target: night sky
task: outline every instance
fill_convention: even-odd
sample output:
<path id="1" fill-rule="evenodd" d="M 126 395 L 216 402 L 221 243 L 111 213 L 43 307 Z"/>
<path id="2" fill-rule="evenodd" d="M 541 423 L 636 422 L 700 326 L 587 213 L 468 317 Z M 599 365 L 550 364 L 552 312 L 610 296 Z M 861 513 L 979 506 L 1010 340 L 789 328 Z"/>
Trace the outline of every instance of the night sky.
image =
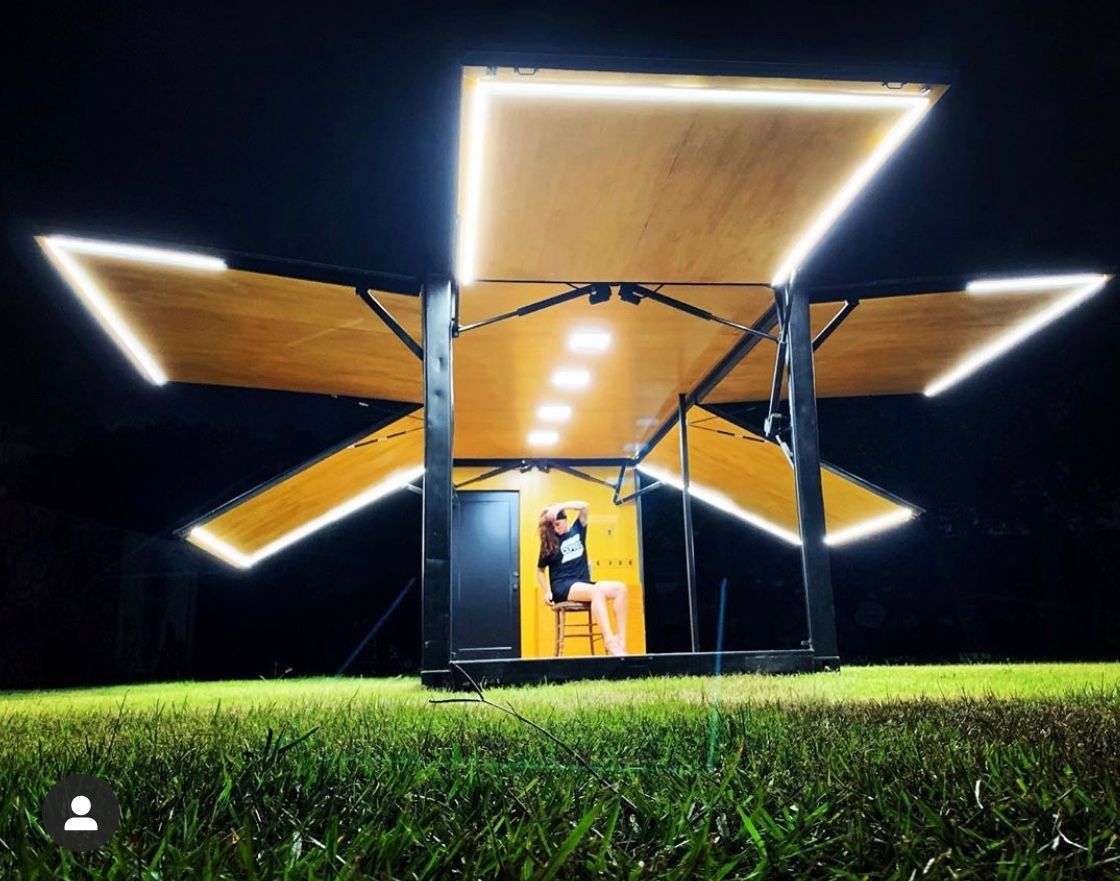
<path id="1" fill-rule="evenodd" d="M 173 3 L 117 9 L 41 5 L 7 34 L 3 150 L 5 233 L 0 344 L 0 503 L 37 506 L 165 541 L 176 526 L 381 419 L 392 406 L 339 398 L 188 385 L 150 386 L 132 369 L 47 266 L 29 238 L 40 229 L 205 246 L 403 273 L 420 273 L 449 221 L 444 207 L 454 168 L 453 65 L 459 51 L 489 50 L 751 62 L 897 66 L 902 74 L 924 66 L 944 70 L 952 87 L 914 137 L 818 249 L 802 277 L 812 285 L 929 275 L 1072 270 L 1114 271 L 1120 263 L 1116 115 L 1120 60 L 1114 48 L 1120 13 L 1101 4 L 897 4 L 852 12 L 847 5 L 555 5 L 333 10 L 316 3 L 291 12 L 275 4 L 229 11 Z M 820 402 L 824 457 L 924 507 L 925 518 L 892 534 L 833 554 L 841 654 L 851 660 L 1116 657 L 1120 650 L 1120 476 L 1115 443 L 1120 292 L 1115 285 L 944 398 L 890 397 Z M 332 672 L 420 566 L 420 498 L 406 492 L 243 574 L 200 559 L 191 674 L 200 677 Z M 695 505 L 704 648 L 714 648 L 718 581 L 729 578 L 725 648 L 793 648 L 804 636 L 797 553 Z M 679 494 L 659 489 L 646 497 L 646 591 L 665 613 L 649 625 L 652 651 L 685 648 Z M 357 670 L 413 671 L 419 662 L 419 590 L 412 591 Z M 0 640 L 13 624 L 0 606 Z"/>

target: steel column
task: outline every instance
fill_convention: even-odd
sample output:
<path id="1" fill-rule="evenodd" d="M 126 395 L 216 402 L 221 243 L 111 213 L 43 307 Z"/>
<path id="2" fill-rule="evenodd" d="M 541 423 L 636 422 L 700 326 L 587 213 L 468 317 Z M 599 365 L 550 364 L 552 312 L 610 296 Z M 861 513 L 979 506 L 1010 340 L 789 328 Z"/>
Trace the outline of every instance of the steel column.
<path id="1" fill-rule="evenodd" d="M 423 482 L 422 589 L 422 643 L 421 676 L 424 684 L 445 687 L 450 683 L 450 665 L 452 573 L 451 569 L 453 466 L 452 328 L 454 319 L 452 280 L 444 274 L 427 277 L 422 294 L 424 354 L 424 372 L 425 470 Z"/>
<path id="2" fill-rule="evenodd" d="M 682 393 L 678 396 L 679 439 L 681 470 L 683 516 L 690 630 L 690 650 L 696 653 L 699 649 L 699 626 L 697 608 L 696 568 L 690 485 L 687 431 L 687 411 L 689 404 L 689 395 Z"/>
<path id="3" fill-rule="evenodd" d="M 836 667 L 839 662 L 828 546 L 825 542 L 826 529 L 821 476 L 810 313 L 808 292 L 797 285 L 792 276 L 782 292 L 787 320 L 787 353 L 790 414 L 803 578 L 806 602 L 808 641 L 818 667 Z"/>

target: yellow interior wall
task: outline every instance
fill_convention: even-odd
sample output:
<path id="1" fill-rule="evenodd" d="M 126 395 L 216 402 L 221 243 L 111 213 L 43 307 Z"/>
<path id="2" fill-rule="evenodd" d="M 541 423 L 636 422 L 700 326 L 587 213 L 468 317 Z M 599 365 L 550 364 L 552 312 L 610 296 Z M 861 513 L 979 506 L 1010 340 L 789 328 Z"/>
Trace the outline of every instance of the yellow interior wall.
<path id="1" fill-rule="evenodd" d="M 646 653 L 645 614 L 640 573 L 637 510 L 635 502 L 615 506 L 612 489 L 557 471 L 545 473 L 534 469 L 523 474 L 515 470 L 470 485 L 462 490 L 516 490 L 519 494 L 521 594 L 521 656 L 525 658 L 554 656 L 556 613 L 549 608 L 536 581 L 536 567 L 539 551 L 537 525 L 540 512 L 549 505 L 564 501 L 583 500 L 589 504 L 588 546 L 591 575 L 594 580 L 617 580 L 628 584 L 627 651 L 633 654 Z M 584 618 L 580 612 L 577 617 L 569 617 L 563 656 L 588 655 L 587 639 L 576 635 L 572 622 Z M 453 478 L 457 485 L 490 469 L 481 468 L 455 468 Z M 617 478 L 617 469 L 587 468 L 582 471 L 595 477 L 612 481 Z M 634 490 L 632 476 L 623 488 L 624 495 Z M 616 628 L 612 605 L 608 602 L 612 628 Z M 596 654 L 606 651 L 596 640 Z"/>

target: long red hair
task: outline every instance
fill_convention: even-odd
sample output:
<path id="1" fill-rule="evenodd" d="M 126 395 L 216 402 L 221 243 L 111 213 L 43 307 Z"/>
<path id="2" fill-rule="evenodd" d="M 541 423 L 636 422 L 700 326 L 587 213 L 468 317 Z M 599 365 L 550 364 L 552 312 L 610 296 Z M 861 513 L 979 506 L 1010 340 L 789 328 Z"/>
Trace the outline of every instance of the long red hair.
<path id="1" fill-rule="evenodd" d="M 557 549 L 559 542 L 559 538 L 556 533 L 555 528 L 555 518 L 550 516 L 548 509 L 545 509 L 540 516 L 538 527 L 541 543 L 541 556 L 546 558 L 552 555 Z"/>

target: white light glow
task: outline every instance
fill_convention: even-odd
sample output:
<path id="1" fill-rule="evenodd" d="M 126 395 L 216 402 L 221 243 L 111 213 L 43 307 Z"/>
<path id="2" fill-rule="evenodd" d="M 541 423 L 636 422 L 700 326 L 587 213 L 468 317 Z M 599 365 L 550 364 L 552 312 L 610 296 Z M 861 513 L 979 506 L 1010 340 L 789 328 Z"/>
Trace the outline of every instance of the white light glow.
<path id="1" fill-rule="evenodd" d="M 726 495 L 702 486 L 694 481 L 690 481 L 689 492 L 691 496 L 738 518 L 792 545 L 800 545 L 799 535 L 755 513 L 743 509 Z M 678 476 L 660 468 L 642 463 L 637 466 L 638 470 L 663 483 L 683 491 L 683 482 Z"/>
<path id="2" fill-rule="evenodd" d="M 637 101 L 656 103 L 758 105 L 763 106 L 798 106 L 828 108 L 871 108 L 885 106 L 908 107 L 921 97 L 912 95 L 772 89 L 720 89 L 686 86 L 606 85 L 600 84 L 489 80 L 479 82 L 478 90 L 493 95 L 559 99 Z"/>
<path id="3" fill-rule="evenodd" d="M 533 446 L 550 446 L 555 444 L 559 438 L 557 431 L 547 430 L 534 430 L 529 433 L 527 437 L 528 443 Z"/>
<path id="4" fill-rule="evenodd" d="M 460 228 L 457 273 L 461 285 L 475 281 L 483 185 L 483 163 L 490 96 L 599 101 L 635 101 L 658 103 L 776 106 L 810 108 L 863 109 L 887 108 L 902 111 L 896 123 L 786 254 L 772 283 L 783 284 L 878 170 L 902 143 L 929 109 L 930 101 L 926 95 L 828 92 L 775 89 L 730 89 L 637 85 L 609 85 L 483 80 L 475 85 L 467 126 L 466 180 Z"/>
<path id="5" fill-rule="evenodd" d="M 572 411 L 571 406 L 560 404 L 547 404 L 539 407 L 537 413 L 539 419 L 546 421 L 555 422 L 564 421 L 570 418 Z"/>
<path id="6" fill-rule="evenodd" d="M 479 83 L 472 98 L 469 121 L 465 198 L 458 233 L 458 244 L 457 275 L 460 286 L 475 282 L 480 209 L 482 188 L 483 155 L 485 143 L 485 132 L 488 114 L 488 104 L 483 84 Z"/>
<path id="7" fill-rule="evenodd" d="M 223 271 L 228 267 L 222 259 L 205 255 L 137 245 L 78 238 L 61 235 L 54 235 L 45 239 L 53 246 L 70 252 L 117 258 L 138 262 L 152 263 L 212 271 Z"/>
<path id="8" fill-rule="evenodd" d="M 424 473 L 424 466 L 417 466 L 393 474 L 348 500 L 277 538 L 251 554 L 246 554 L 213 534 L 204 525 L 193 527 L 188 534 L 188 538 L 230 564 L 240 568 L 246 569 L 301 540 L 327 526 L 340 520 L 414 481 Z"/>
<path id="9" fill-rule="evenodd" d="M 742 508 L 726 495 L 690 480 L 689 494 L 695 498 L 736 517 L 794 546 L 801 546 L 801 540 L 798 534 L 755 513 Z M 867 520 L 826 536 L 825 543 L 831 546 L 846 544 L 908 522 L 916 515 L 912 508 L 903 507 L 887 514 Z M 679 490 L 683 490 L 683 483 L 678 476 L 661 468 L 643 463 L 637 466 L 637 470 Z"/>
<path id="10" fill-rule="evenodd" d="M 160 365 L 134 333 L 81 264 L 63 247 L 58 245 L 53 237 L 44 240 L 45 247 L 52 261 L 87 308 L 95 317 L 109 336 L 114 340 L 141 374 L 153 384 L 163 386 L 169 379 Z"/>
<path id="11" fill-rule="evenodd" d="M 914 518 L 916 513 L 912 508 L 902 507 L 888 513 L 827 535 L 825 541 L 827 545 L 838 546 L 850 543 L 908 522 Z"/>
<path id="12" fill-rule="evenodd" d="M 587 370 L 575 368 L 566 368 L 557 370 L 552 375 L 552 383 L 559 388 L 572 389 L 581 389 L 587 387 L 590 382 L 590 374 Z"/>
<path id="13" fill-rule="evenodd" d="M 937 395 L 957 384 L 1035 333 L 1039 331 L 1102 289 L 1109 280 L 1108 275 L 1078 275 L 1065 277 L 1077 280 L 1073 289 L 1068 295 L 1057 300 L 1047 308 L 1029 317 L 1013 328 L 967 356 L 959 364 L 932 382 L 923 393 L 930 398 Z M 1013 280 L 987 280 L 979 291 L 974 290 L 970 283 L 965 289 L 973 293 L 993 293 L 998 290 L 1009 291 L 1011 287 L 995 287 L 1002 284 L 1010 285 Z M 1017 288 L 1023 290 L 1053 289 L 1062 285 L 1053 283 L 1057 276 L 1049 277 L 1046 284 L 1031 288 Z M 1019 279 L 1019 283 L 1033 279 Z"/>
<path id="14" fill-rule="evenodd" d="M 610 346 L 610 334 L 600 331 L 577 331 L 569 335 L 568 342 L 569 349 L 576 352 L 585 353 L 597 353 L 605 351 Z"/>
<path id="15" fill-rule="evenodd" d="M 835 195 L 816 219 L 800 237 L 783 261 L 771 284 L 775 286 L 785 283 L 793 272 L 801 265 L 815 246 L 881 167 L 899 147 L 921 120 L 929 108 L 929 99 L 924 97 L 913 97 L 908 99 L 909 107 L 868 157 Z"/>
<path id="16" fill-rule="evenodd" d="M 1025 292 L 1093 284 L 1103 278 L 1100 274 L 1083 273 L 1077 274 L 1019 277 L 977 280 L 966 283 L 966 292 L 973 293 Z"/>

